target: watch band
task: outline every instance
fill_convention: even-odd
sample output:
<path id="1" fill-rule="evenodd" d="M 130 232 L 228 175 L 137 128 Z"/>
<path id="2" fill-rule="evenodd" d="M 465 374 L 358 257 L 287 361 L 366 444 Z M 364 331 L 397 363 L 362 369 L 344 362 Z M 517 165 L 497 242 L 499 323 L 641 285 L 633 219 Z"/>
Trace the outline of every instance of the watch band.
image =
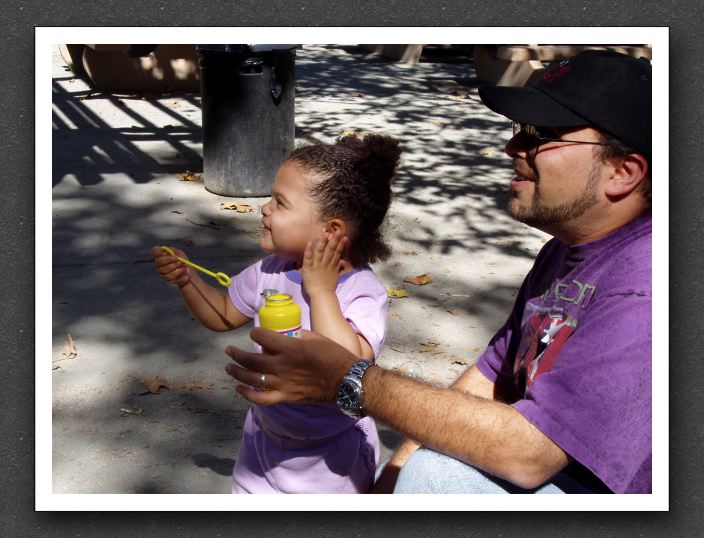
<path id="1" fill-rule="evenodd" d="M 350 369 L 347 374 L 347 376 L 351 376 L 357 378 L 361 383 L 361 379 L 368 367 L 370 367 L 373 363 L 373 361 L 363 359 L 356 362 Z"/>
<path id="2" fill-rule="evenodd" d="M 362 378 L 367 369 L 374 364 L 374 361 L 364 360 L 360 360 L 353 364 L 349 371 L 343 378 L 339 384 L 336 393 L 336 402 L 339 409 L 349 416 L 360 418 L 364 416 L 363 409 L 364 393 L 362 383 Z"/>

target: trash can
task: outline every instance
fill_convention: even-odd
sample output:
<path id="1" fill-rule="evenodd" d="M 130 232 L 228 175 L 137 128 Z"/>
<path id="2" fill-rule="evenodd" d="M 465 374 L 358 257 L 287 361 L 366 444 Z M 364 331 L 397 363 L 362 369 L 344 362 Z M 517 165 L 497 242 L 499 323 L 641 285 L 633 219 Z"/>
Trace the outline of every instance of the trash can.
<path id="1" fill-rule="evenodd" d="M 294 148 L 295 132 L 294 114 L 295 84 L 295 45 L 197 45 L 200 71 L 203 141 L 203 170 L 204 186 L 209 192 L 226 196 L 255 197 L 269 195 L 277 169 L 285 157 Z"/>

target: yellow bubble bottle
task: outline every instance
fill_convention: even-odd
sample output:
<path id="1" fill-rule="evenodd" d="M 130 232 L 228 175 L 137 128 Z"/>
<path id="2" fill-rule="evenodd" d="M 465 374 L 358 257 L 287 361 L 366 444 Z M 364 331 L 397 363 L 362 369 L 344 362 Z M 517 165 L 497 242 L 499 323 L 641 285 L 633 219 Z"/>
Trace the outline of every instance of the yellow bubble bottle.
<path id="1" fill-rule="evenodd" d="M 265 303 L 259 310 L 259 326 L 276 331 L 283 335 L 300 338 L 302 326 L 301 319 L 301 312 L 299 307 L 293 300 L 292 296 L 288 294 L 278 292 L 277 290 L 264 290 L 261 295 L 265 299 Z"/>

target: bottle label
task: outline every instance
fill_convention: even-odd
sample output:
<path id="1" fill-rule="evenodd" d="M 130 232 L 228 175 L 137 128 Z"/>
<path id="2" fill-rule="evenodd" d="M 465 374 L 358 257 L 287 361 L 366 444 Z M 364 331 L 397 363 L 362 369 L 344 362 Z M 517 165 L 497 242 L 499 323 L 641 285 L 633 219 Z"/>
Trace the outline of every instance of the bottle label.
<path id="1" fill-rule="evenodd" d="M 302 328 L 303 327 L 299 326 L 298 327 L 290 329 L 278 330 L 277 332 L 283 335 L 292 337 L 296 338 L 300 338 L 301 336 L 301 332 Z"/>

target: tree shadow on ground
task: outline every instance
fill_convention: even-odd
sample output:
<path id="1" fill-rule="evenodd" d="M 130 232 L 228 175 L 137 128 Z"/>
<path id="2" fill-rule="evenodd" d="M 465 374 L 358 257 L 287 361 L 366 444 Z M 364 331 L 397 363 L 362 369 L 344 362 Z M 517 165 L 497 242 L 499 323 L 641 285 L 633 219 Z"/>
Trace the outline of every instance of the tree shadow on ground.
<path id="1" fill-rule="evenodd" d="M 214 196 L 212 205 L 189 207 L 189 189 L 203 189 L 202 184 L 180 184 L 174 174 L 203 168 L 198 95 L 181 95 L 182 103 L 177 109 L 161 98 L 67 90 L 67 77 L 53 79 L 52 155 L 53 231 L 53 343 L 57 347 L 70 332 L 80 347 L 76 362 L 54 374 L 55 416 L 54 451 L 55 469 L 70 468 L 80 473 L 80 463 L 70 461 L 72 451 L 95 444 L 96 454 L 114 451 L 125 460 L 124 480 L 117 489 L 123 492 L 188 492 L 189 484 L 176 478 L 179 474 L 198 482 L 196 471 L 213 473 L 215 479 L 226 480 L 237 445 L 246 402 L 233 398 L 232 380 L 223 373 L 225 344 L 249 346 L 248 329 L 222 335 L 208 332 L 188 315 L 177 292 L 158 280 L 151 265 L 148 247 L 165 243 L 187 248 L 190 256 L 207 266 L 235 274 L 261 256 L 256 235 L 258 215 L 235 215 L 216 209 L 220 198 Z M 394 186 L 394 213 L 390 240 L 429 253 L 473 255 L 486 252 L 526 261 L 535 255 L 527 246 L 536 237 L 504 215 L 509 162 L 501 152 L 509 134 L 508 123 L 484 108 L 475 94 L 472 59 L 456 53 L 429 52 L 418 66 L 406 66 L 337 46 L 311 46 L 297 52 L 296 137 L 299 143 L 330 142 L 345 129 L 384 130 L 399 138 L 404 149 L 403 162 Z M 118 410 L 127 404 L 142 405 L 127 377 L 164 374 L 181 380 L 198 371 L 219 380 L 217 390 L 159 395 L 146 402 L 143 415 L 122 417 Z M 498 282 L 491 290 L 473 292 L 473 299 L 457 306 L 492 327 L 497 313 L 507 314 L 515 287 Z M 161 470 L 135 481 L 128 464 Z M 425 306 L 437 302 L 437 295 L 427 289 L 418 291 L 415 298 Z M 399 277 L 391 263 L 375 267 L 384 281 Z M 72 394 L 91 385 L 105 392 L 88 400 Z M 382 430 L 382 444 L 391 449 L 399 440 L 392 431 Z M 465 276 L 447 277 L 444 286 L 465 285 Z M 418 339 L 430 334 L 428 326 L 419 326 Z M 143 424 L 126 432 L 126 420 Z M 116 362 L 108 367 L 100 358 L 109 355 Z M 226 414 L 238 411 L 236 420 Z"/>

